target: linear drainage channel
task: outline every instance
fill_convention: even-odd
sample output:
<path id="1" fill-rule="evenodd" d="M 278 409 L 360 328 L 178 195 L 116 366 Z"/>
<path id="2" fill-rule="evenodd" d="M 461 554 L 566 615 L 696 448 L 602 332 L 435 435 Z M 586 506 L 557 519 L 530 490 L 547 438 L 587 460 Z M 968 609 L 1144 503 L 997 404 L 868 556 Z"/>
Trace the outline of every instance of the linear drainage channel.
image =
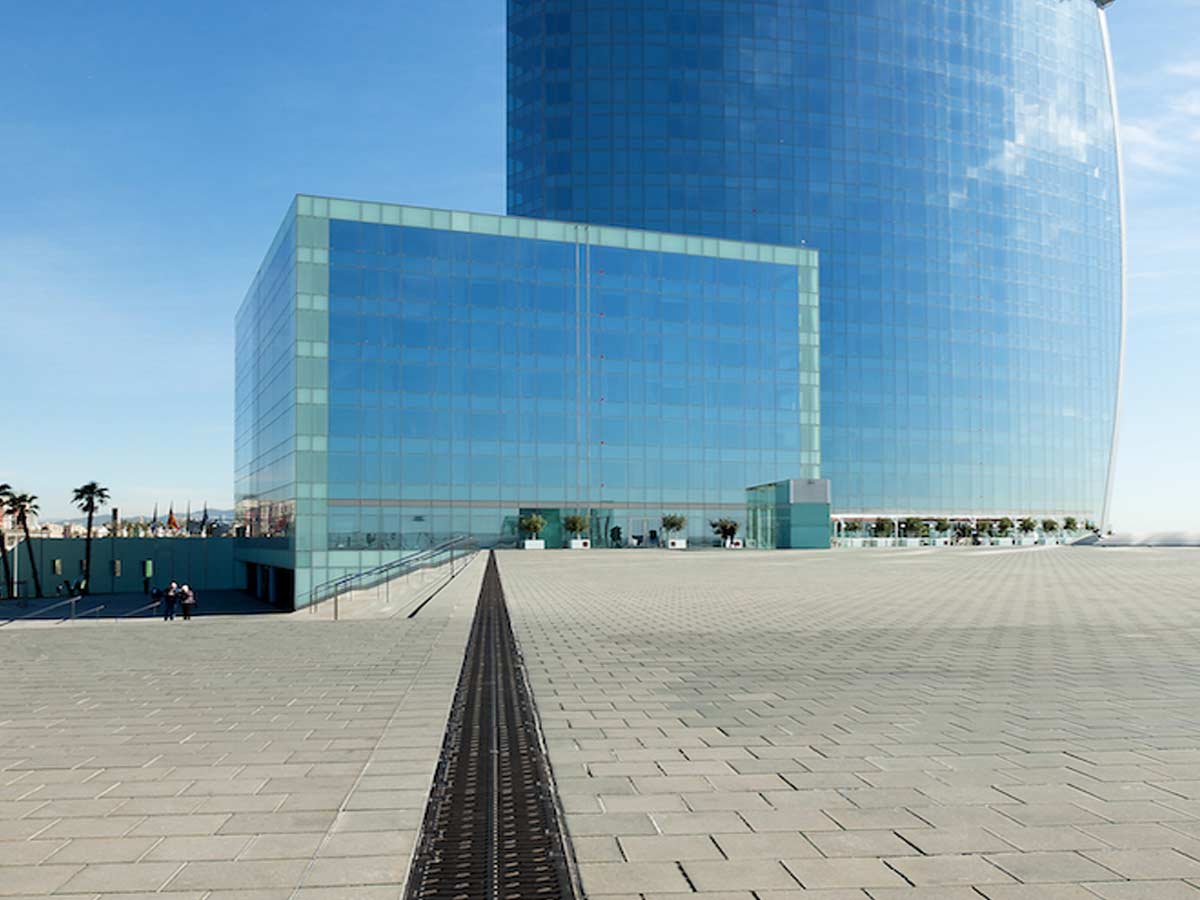
<path id="1" fill-rule="evenodd" d="M 573 900 L 576 896 L 547 762 L 539 737 L 533 704 L 520 664 L 494 553 L 490 551 L 464 661 L 423 826 L 407 884 L 405 900 Z"/>

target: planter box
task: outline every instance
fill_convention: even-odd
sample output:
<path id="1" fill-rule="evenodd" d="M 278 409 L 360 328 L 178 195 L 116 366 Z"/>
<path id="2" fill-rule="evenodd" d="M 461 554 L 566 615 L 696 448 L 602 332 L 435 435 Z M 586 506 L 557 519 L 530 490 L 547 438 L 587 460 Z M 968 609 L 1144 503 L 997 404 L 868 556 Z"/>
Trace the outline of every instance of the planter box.
<path id="1" fill-rule="evenodd" d="M 905 547 L 918 547 L 922 545 L 922 538 L 903 538 L 901 541 L 901 545 Z"/>
<path id="2" fill-rule="evenodd" d="M 864 539 L 860 537 L 845 537 L 841 539 L 842 545 L 846 547 L 859 548 L 864 546 Z"/>
<path id="3" fill-rule="evenodd" d="M 687 539 L 682 539 L 670 538 L 668 541 L 668 549 L 677 550 L 683 550 L 687 549 Z"/>
<path id="4" fill-rule="evenodd" d="M 991 544 L 994 546 L 1013 546 L 1013 538 L 1009 537 L 997 537 L 992 539 Z"/>
<path id="5" fill-rule="evenodd" d="M 524 549 L 529 550 L 543 550 L 545 547 L 545 541 L 541 539 L 525 539 L 523 545 Z"/>
<path id="6" fill-rule="evenodd" d="M 1037 537 L 1027 536 L 1018 539 L 1018 546 L 1033 546 L 1037 545 L 1038 541 Z"/>
<path id="7" fill-rule="evenodd" d="M 569 549 L 574 550 L 583 550 L 590 549 L 591 544 L 589 539 L 583 538 L 585 539 L 571 539 L 569 542 Z"/>

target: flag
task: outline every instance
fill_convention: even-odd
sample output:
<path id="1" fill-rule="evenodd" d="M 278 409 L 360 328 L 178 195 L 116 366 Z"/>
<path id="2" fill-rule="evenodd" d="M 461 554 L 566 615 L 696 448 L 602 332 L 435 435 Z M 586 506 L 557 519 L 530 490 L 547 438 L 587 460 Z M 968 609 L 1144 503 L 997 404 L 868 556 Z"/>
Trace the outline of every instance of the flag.
<path id="1" fill-rule="evenodd" d="M 206 528 L 208 520 L 207 504 L 205 500 L 203 509 L 201 522 L 200 525 L 200 532 L 201 536 L 206 536 L 207 533 Z"/>
<path id="2" fill-rule="evenodd" d="M 190 499 L 187 503 L 186 511 L 185 528 L 185 534 L 190 535 L 191 533 L 190 527 L 192 523 L 190 513 Z"/>
<path id="3" fill-rule="evenodd" d="M 158 514 L 157 501 L 154 506 L 154 510 L 153 517 L 150 524 L 153 526 L 156 526 L 158 521 Z"/>
<path id="4" fill-rule="evenodd" d="M 166 524 L 169 529 L 175 530 L 179 530 L 179 524 L 173 512 L 173 502 L 169 508 L 168 518 Z"/>

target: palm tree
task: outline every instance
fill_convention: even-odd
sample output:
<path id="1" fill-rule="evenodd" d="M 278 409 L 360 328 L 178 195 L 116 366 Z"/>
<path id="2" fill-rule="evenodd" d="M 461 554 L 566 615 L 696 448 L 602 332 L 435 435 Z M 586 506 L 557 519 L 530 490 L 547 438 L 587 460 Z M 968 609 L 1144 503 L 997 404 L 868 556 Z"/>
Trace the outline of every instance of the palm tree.
<path id="1" fill-rule="evenodd" d="M 7 507 L 10 514 L 14 516 L 24 532 L 25 540 L 36 595 L 39 599 L 44 596 L 33 550 L 28 520 L 29 515 L 36 516 L 39 511 L 36 495 L 10 493 L 7 502 Z"/>
<path id="2" fill-rule="evenodd" d="M 93 518 L 97 509 L 107 504 L 109 500 L 109 491 L 94 481 L 90 481 L 74 490 L 72 502 L 82 511 L 87 514 L 87 524 L 85 548 L 85 557 L 83 594 L 90 593 L 90 579 L 91 571 L 90 567 L 93 530 Z"/>
<path id="3" fill-rule="evenodd" d="M 6 594 L 6 598 L 12 598 L 14 594 L 14 585 L 12 569 L 7 554 L 7 541 L 1 522 L 0 523 L 0 556 L 3 560 Z M 11 484 L 0 483 L 0 520 L 2 520 L 7 508 L 7 503 L 12 494 Z"/>

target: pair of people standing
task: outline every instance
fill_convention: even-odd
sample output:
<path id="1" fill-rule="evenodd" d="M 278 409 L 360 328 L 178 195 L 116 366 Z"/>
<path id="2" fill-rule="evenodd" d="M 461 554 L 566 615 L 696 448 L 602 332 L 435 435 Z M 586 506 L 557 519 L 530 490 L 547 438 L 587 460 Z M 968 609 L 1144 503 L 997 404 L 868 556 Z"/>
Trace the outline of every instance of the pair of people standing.
<path id="1" fill-rule="evenodd" d="M 168 589 L 163 593 L 164 611 L 164 621 L 169 621 L 175 619 L 175 611 L 176 603 L 180 606 L 182 617 L 185 621 L 190 620 L 196 603 L 196 597 L 191 588 L 186 584 L 181 587 L 176 582 L 172 581 Z"/>

